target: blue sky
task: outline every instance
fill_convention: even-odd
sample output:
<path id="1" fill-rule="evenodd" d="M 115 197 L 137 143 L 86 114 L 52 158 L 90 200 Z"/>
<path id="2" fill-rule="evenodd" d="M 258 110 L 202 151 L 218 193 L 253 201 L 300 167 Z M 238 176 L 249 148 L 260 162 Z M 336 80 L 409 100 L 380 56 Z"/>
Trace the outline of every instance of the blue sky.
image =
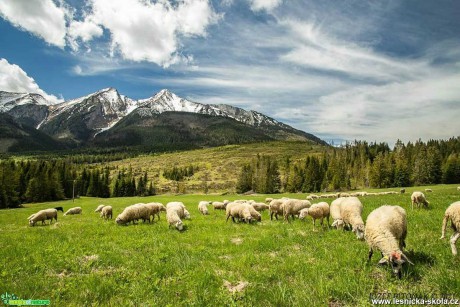
<path id="1" fill-rule="evenodd" d="M 366 1 L 226 0 L 218 1 L 196 0 L 89 0 L 85 1 L 67 0 L 1 0 L 0 5 L 0 90 L 37 92 L 55 101 L 79 97 L 106 87 L 116 87 L 120 93 L 135 99 L 150 97 L 164 87 L 185 98 L 204 103 L 224 103 L 258 111 L 327 140 L 360 140 L 393 142 L 398 138 L 404 141 L 459 136 L 460 129 L 460 4 L 457 0 L 425 1 Z"/>

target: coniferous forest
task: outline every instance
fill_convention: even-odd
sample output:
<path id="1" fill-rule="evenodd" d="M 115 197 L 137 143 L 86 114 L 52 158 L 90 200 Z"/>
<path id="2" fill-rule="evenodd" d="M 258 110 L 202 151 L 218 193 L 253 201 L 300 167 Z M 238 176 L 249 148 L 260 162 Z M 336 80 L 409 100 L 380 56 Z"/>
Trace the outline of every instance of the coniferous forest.
<path id="1" fill-rule="evenodd" d="M 426 142 L 404 143 L 398 140 L 392 150 L 386 143 L 369 143 L 362 141 L 356 141 L 339 148 L 325 147 L 322 153 L 306 155 L 303 159 L 292 160 L 288 155 L 279 160 L 267 155 L 258 155 L 234 171 L 238 173 L 235 189 L 239 194 L 249 191 L 260 193 L 335 191 L 374 188 L 402 187 L 444 183 L 460 183 L 460 137 L 445 140 L 434 140 Z M 148 196 L 156 193 L 155 184 L 147 172 L 133 174 L 132 169 L 109 169 L 105 162 L 116 160 L 119 154 L 93 156 L 89 155 L 59 158 L 40 157 L 15 159 L 9 158 L 0 160 L 0 208 L 11 208 L 27 202 L 38 202 L 58 200 L 81 196 L 108 197 Z M 197 168 L 190 166 L 163 169 L 163 177 L 175 181 L 181 181 L 193 176 Z"/>

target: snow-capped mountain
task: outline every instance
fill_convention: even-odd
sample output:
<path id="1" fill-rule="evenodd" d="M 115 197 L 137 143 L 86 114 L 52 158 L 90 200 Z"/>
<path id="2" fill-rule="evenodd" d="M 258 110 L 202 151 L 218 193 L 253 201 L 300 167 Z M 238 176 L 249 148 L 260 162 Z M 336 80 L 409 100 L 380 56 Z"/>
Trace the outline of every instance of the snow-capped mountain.
<path id="1" fill-rule="evenodd" d="M 226 118 L 260 130 L 266 136 L 273 139 L 308 139 L 321 142 L 318 138 L 293 128 L 261 113 L 254 111 L 250 111 L 224 104 L 215 105 L 198 103 L 180 97 L 166 89 L 162 90 L 148 99 L 135 100 L 120 94 L 113 88 L 107 88 L 85 96 L 54 105 L 38 94 L 27 94 L 0 92 L 0 112 L 8 113 L 23 123 L 25 119 L 29 124 L 46 133 L 59 139 L 66 139 L 81 143 L 90 141 L 103 132 L 109 131 L 119 123 L 124 122 L 123 125 L 135 125 L 141 121 L 144 128 L 152 124 L 152 120 L 158 119 L 162 114 L 173 112 L 180 114 L 185 113 Z M 129 124 L 125 122 L 129 117 Z"/>

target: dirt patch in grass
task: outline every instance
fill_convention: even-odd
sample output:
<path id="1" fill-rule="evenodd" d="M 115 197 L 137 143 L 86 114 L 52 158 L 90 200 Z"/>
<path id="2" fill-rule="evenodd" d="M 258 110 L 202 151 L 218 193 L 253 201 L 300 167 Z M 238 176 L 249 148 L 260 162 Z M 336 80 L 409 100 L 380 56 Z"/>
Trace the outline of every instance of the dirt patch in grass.
<path id="1" fill-rule="evenodd" d="M 224 285 L 227 289 L 227 290 L 233 294 L 236 293 L 242 292 L 249 284 L 249 282 L 244 281 L 240 281 L 236 284 L 233 284 L 226 280 L 224 280 Z"/>
<path id="2" fill-rule="evenodd" d="M 236 238 L 232 238 L 231 241 L 233 244 L 238 245 L 242 244 L 243 243 L 243 239 L 238 237 Z"/>
<path id="3" fill-rule="evenodd" d="M 99 255 L 95 254 L 93 255 L 87 255 L 80 258 L 80 260 L 83 264 L 87 264 L 88 263 L 97 261 L 99 259 Z"/>

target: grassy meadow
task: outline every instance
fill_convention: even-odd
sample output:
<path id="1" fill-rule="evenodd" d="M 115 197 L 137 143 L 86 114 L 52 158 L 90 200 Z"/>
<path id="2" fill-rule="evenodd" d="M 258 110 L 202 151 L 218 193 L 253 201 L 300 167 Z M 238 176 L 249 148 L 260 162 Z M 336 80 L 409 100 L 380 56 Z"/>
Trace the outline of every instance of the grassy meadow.
<path id="1" fill-rule="evenodd" d="M 407 188 L 405 194 L 361 197 L 364 208 L 363 218 L 380 205 L 391 204 L 403 206 L 408 214 L 407 255 L 415 265 L 405 267 L 401 281 L 393 277 L 389 268 L 377 265 L 381 253 L 376 252 L 370 263 L 367 263 L 368 247 L 350 232 L 322 229 L 312 230 L 311 220 L 288 223 L 281 221 L 270 221 L 267 210 L 262 215 L 262 222 L 254 225 L 225 223 L 225 211 L 214 211 L 211 207 L 209 217 L 198 214 L 197 204 L 199 200 L 247 199 L 264 200 L 267 195 L 247 196 L 185 195 L 177 196 L 165 195 L 142 198 L 113 198 L 109 199 L 81 198 L 77 200 L 35 204 L 28 204 L 25 208 L 0 211 L 0 293 L 12 293 L 23 299 L 51 299 L 51 306 L 177 306 L 188 305 L 243 306 L 370 306 L 369 293 L 406 293 L 417 296 L 440 296 L 450 294 L 460 298 L 460 257 L 453 258 L 448 240 L 440 240 L 443 213 L 449 204 L 460 199 L 460 193 L 454 185 L 431 186 L 433 193 L 426 193 L 430 205 L 429 209 L 410 210 L 410 194 L 425 187 Z M 135 202 L 153 202 L 184 201 L 193 218 L 184 222 L 187 230 L 180 232 L 168 228 L 164 212 L 158 222 L 124 226 L 117 226 L 114 220 L 124 207 Z M 74 206 L 82 206 L 83 215 L 64 216 L 59 212 L 58 222 L 51 225 L 30 227 L 27 222 L 27 217 L 38 210 L 62 205 L 65 210 Z M 115 218 L 104 222 L 94 210 L 100 204 L 113 205 Z M 274 197 L 288 197 L 305 198 L 305 194 L 282 194 Z M 241 283 L 243 290 L 232 292 L 228 289 Z M 453 233 L 449 228 L 448 237 Z"/>

